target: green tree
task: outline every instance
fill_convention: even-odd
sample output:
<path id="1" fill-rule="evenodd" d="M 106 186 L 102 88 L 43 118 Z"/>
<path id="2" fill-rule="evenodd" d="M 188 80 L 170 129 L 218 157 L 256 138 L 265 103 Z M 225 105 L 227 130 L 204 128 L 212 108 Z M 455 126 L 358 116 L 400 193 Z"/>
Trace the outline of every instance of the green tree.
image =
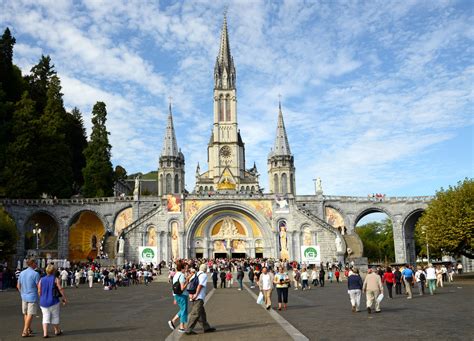
<path id="1" fill-rule="evenodd" d="M 84 153 L 86 158 L 86 165 L 83 171 L 84 180 L 83 193 L 85 197 L 100 197 L 113 195 L 114 173 L 110 159 L 111 157 L 111 146 L 108 140 L 108 133 L 105 125 L 107 113 L 105 103 L 101 102 L 97 102 L 94 106 L 92 112 L 92 131 L 89 143 Z"/>
<path id="2" fill-rule="evenodd" d="M 356 227 L 356 232 L 362 240 L 364 248 L 364 255 L 372 262 L 392 262 L 395 260 L 395 256 L 393 234 L 393 227 L 390 219 L 386 219 L 380 222 L 372 222 Z"/>
<path id="3" fill-rule="evenodd" d="M 73 175 L 71 160 L 72 160 L 71 151 L 70 147 L 66 140 L 67 116 L 63 103 L 59 77 L 52 76 L 48 87 L 47 96 L 47 101 L 44 113 L 40 118 L 39 131 L 39 144 L 37 158 L 37 179 L 41 191 L 48 194 L 62 198 L 70 197 L 72 193 Z"/>
<path id="4" fill-rule="evenodd" d="M 20 69 L 15 65 L 13 63 L 13 50 L 16 40 L 11 34 L 9 28 L 6 28 L 0 40 L 0 79 L 1 87 L 5 94 L 5 100 L 8 102 L 15 102 L 19 100 L 25 88 Z"/>
<path id="5" fill-rule="evenodd" d="M 75 193 L 78 193 L 82 187 L 84 183 L 82 171 L 86 164 L 84 153 L 87 146 L 87 139 L 86 130 L 84 126 L 82 115 L 78 108 L 74 107 L 71 112 L 66 114 L 66 140 L 68 143 L 71 151 L 73 175 L 73 189 Z"/>
<path id="6" fill-rule="evenodd" d="M 36 65 L 32 67 L 31 74 L 25 77 L 25 78 L 28 83 L 30 95 L 32 99 L 36 102 L 36 107 L 38 115 L 42 115 L 46 107 L 48 99 L 48 89 L 52 79 L 56 75 L 56 71 L 54 70 L 54 66 L 51 62 L 51 57 L 42 55 L 39 61 Z"/>
<path id="7" fill-rule="evenodd" d="M 18 234 L 15 223 L 5 211 L 2 206 L 0 209 L 0 259 L 5 259 L 12 255 L 16 254 L 16 244 L 18 240 Z"/>
<path id="8" fill-rule="evenodd" d="M 36 178 L 36 172 L 35 157 L 37 150 L 36 142 L 38 125 L 35 119 L 35 103 L 29 97 L 28 92 L 25 91 L 21 100 L 16 105 L 16 109 L 13 115 L 12 133 L 14 137 L 13 141 L 7 147 L 5 168 L 3 174 L 6 181 L 5 190 L 7 196 L 11 198 L 20 198 L 37 197 L 39 193 Z"/>
<path id="9" fill-rule="evenodd" d="M 458 182 L 457 186 L 451 186 L 446 190 L 442 189 L 437 192 L 434 200 L 430 202 L 426 210 L 416 224 L 416 230 L 417 238 L 421 240 L 426 240 L 429 245 L 430 251 L 442 251 L 445 253 L 457 255 L 463 255 L 469 258 L 474 258 L 474 244 L 473 240 L 474 226 L 474 179 L 466 179 L 463 181 Z"/>

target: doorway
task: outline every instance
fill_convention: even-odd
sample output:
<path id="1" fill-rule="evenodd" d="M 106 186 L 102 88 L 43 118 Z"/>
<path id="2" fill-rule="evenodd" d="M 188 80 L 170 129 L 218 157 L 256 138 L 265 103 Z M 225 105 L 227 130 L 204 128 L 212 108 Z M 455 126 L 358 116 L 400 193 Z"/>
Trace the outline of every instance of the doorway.
<path id="1" fill-rule="evenodd" d="M 214 253 L 214 258 L 217 259 L 223 259 L 227 258 L 228 254 L 227 256 L 227 253 Z"/>
<path id="2" fill-rule="evenodd" d="M 263 252 L 256 252 L 255 255 L 256 258 L 263 258 Z"/>
<path id="3" fill-rule="evenodd" d="M 196 258 L 201 259 L 199 258 L 203 258 L 203 253 L 201 252 L 197 252 L 196 254 Z"/>
<path id="4" fill-rule="evenodd" d="M 232 258 L 244 258 L 246 257 L 246 253 L 232 253 L 231 256 L 232 254 Z"/>

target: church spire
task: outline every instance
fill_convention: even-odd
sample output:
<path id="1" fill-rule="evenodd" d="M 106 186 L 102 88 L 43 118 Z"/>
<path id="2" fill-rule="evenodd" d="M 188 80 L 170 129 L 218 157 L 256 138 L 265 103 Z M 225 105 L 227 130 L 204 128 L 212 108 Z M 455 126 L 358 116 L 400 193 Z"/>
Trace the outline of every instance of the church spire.
<path id="1" fill-rule="evenodd" d="M 221 33 L 220 46 L 218 55 L 216 59 L 215 70 L 214 69 L 215 87 L 217 89 L 235 89 L 236 74 L 232 54 L 231 56 L 230 48 L 227 25 L 227 15 L 224 11 L 224 18 Z"/>
<path id="2" fill-rule="evenodd" d="M 279 100 L 279 110 L 278 119 L 275 142 L 274 144 L 273 155 L 291 155 L 291 153 L 288 140 L 283 117 L 281 105 L 281 100 Z"/>
<path id="3" fill-rule="evenodd" d="M 163 144 L 162 155 L 160 156 L 171 156 L 178 157 L 179 153 L 173 122 L 171 102 L 170 100 L 169 107 L 169 112 L 167 122 L 167 126 Z"/>

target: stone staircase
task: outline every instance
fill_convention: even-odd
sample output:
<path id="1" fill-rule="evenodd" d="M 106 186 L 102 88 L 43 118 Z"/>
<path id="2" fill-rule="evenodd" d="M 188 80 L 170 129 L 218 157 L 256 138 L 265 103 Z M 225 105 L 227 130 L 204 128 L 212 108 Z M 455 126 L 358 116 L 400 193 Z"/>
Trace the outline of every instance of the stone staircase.
<path id="1" fill-rule="evenodd" d="M 136 220 L 127 226 L 122 230 L 122 236 L 125 236 L 132 231 L 141 225 L 146 222 L 154 216 L 159 212 L 160 212 L 162 208 L 161 206 L 157 206 L 155 207 L 154 207 Z"/>
<path id="2" fill-rule="evenodd" d="M 352 251 L 352 253 L 348 255 L 348 258 L 354 259 L 355 258 L 359 258 L 363 256 L 363 244 L 360 238 L 357 234 L 353 233 L 354 234 L 347 234 L 343 235 L 347 248 L 350 248 Z"/>
<path id="3" fill-rule="evenodd" d="M 311 212 L 307 210 L 297 206 L 297 210 L 301 212 L 301 213 L 305 215 L 312 220 L 329 229 L 330 230 L 336 230 L 334 227 L 322 219 L 318 217 Z"/>

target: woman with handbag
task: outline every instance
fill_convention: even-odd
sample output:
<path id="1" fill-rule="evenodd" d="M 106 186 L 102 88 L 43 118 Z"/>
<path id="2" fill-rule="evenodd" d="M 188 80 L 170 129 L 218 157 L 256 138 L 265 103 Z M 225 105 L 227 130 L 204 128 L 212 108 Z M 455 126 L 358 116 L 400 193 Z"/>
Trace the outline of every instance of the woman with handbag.
<path id="1" fill-rule="evenodd" d="M 290 282 L 290 278 L 286 272 L 284 272 L 284 269 L 281 265 L 278 270 L 278 272 L 274 277 L 274 283 L 276 287 L 277 291 L 278 301 L 278 310 L 281 311 L 282 307 L 282 302 L 285 310 L 287 309 L 288 297 L 288 290 Z"/>
<path id="2" fill-rule="evenodd" d="M 62 301 L 64 305 L 68 302 L 64 294 L 64 290 L 61 285 L 59 278 L 55 278 L 55 270 L 54 265 L 50 264 L 46 268 L 46 276 L 41 279 L 38 285 L 38 291 L 40 299 L 40 307 L 42 311 L 43 319 L 43 338 L 48 338 L 48 325 L 52 323 L 55 335 L 57 336 L 63 334 L 59 324 L 60 316 L 60 301 Z"/>

